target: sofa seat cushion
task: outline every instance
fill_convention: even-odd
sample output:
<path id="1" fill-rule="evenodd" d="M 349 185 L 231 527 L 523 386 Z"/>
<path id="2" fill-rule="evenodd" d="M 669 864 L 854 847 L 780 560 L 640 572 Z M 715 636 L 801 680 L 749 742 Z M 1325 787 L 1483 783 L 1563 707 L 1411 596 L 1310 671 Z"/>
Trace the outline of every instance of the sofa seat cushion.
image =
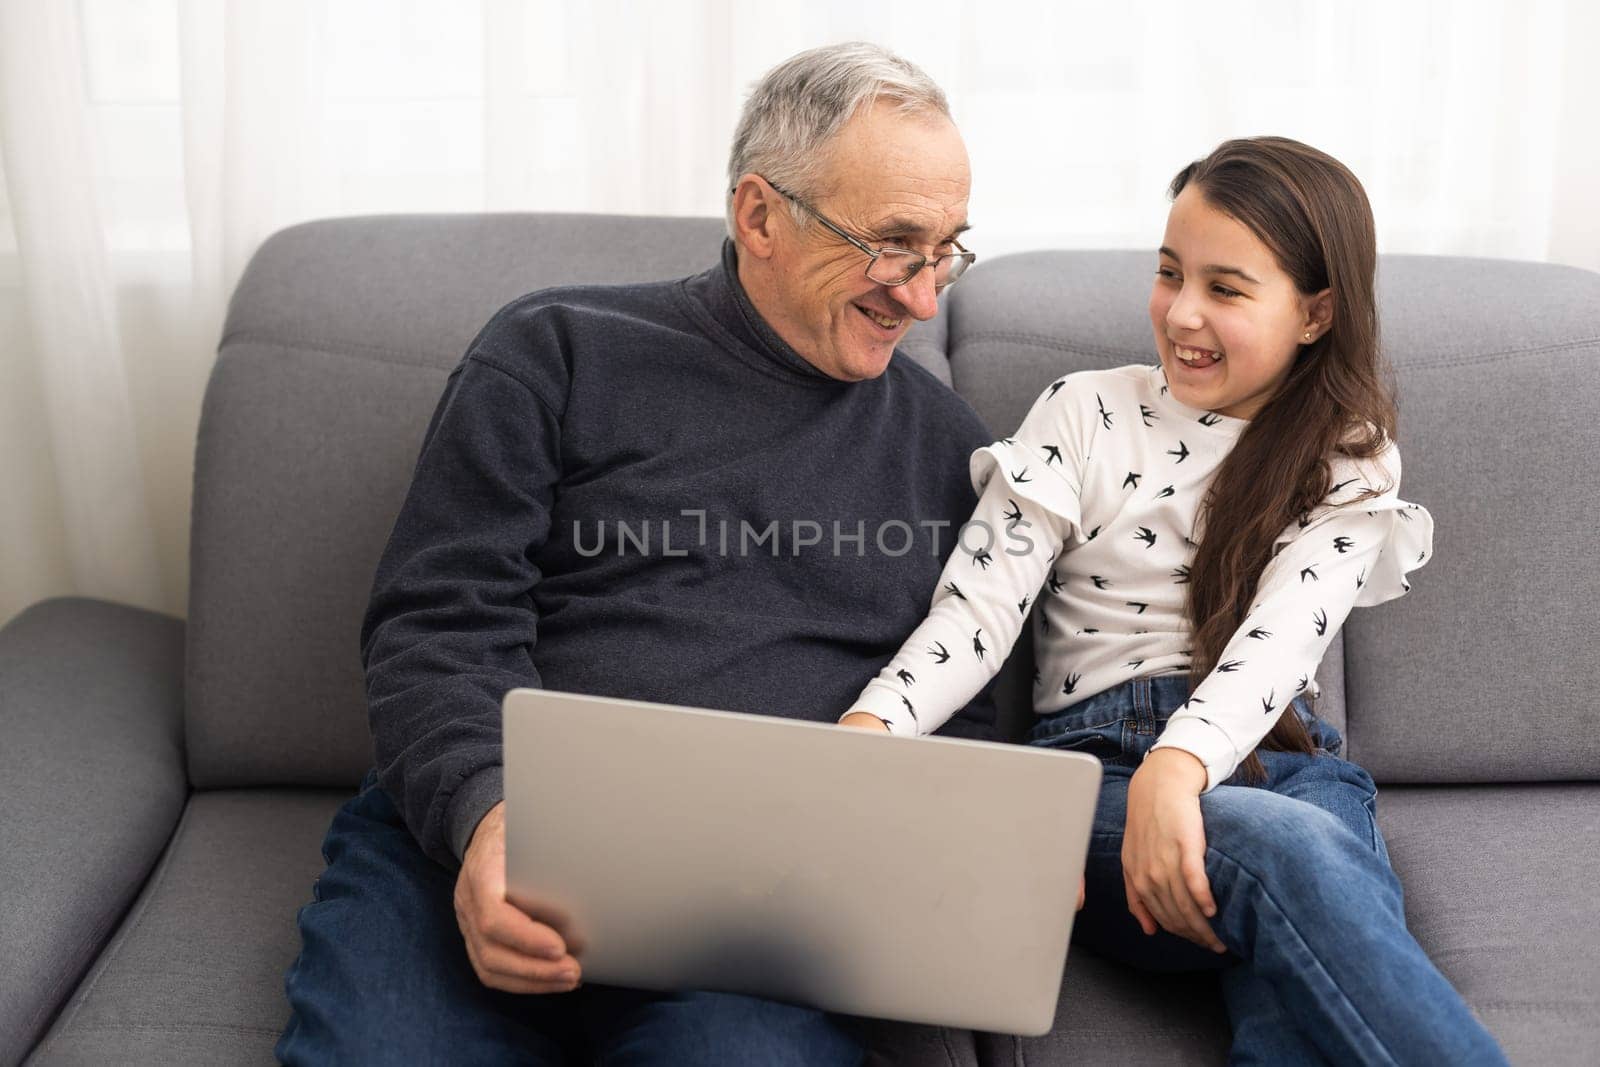
<path id="1" fill-rule="evenodd" d="M 289 1015 L 282 979 L 301 948 L 296 919 L 324 865 L 319 846 L 336 810 L 348 797 L 343 792 L 316 790 L 224 790 L 194 793 L 161 862 L 123 924 L 29 1062 L 33 1065 L 105 1063 L 218 1064 L 274 1063 L 273 1049 Z M 911 1067 L 974 1067 L 978 1061 L 970 1032 L 880 1021 L 872 1027 L 873 1062 Z"/>
<path id="2" fill-rule="evenodd" d="M 121 1063 L 208 1064 L 272 1063 L 274 1045 L 288 1017 L 282 977 L 299 950 L 296 910 L 310 900 L 313 883 L 321 871 L 320 841 L 344 794 L 335 791 L 255 790 L 194 793 L 162 860 L 114 938 L 64 1010 L 30 1064 Z"/>
<path id="3" fill-rule="evenodd" d="M 1600 881 L 1600 783 L 1381 788 L 1378 803 L 1379 822 L 1406 893 L 1407 923 L 1421 945 L 1491 1031 L 1514 1064 L 1593 1064 L 1600 1045 L 1600 933 L 1594 904 Z"/>
<path id="4" fill-rule="evenodd" d="M 1379 795 L 1379 820 L 1395 867 L 1405 888 L 1408 925 L 1419 942 L 1499 1041 L 1513 1064 L 1588 1065 L 1600 1047 L 1600 930 L 1593 921 L 1595 887 L 1600 885 L 1600 783 L 1384 788 Z M 1165 1063 L 1223 1064 L 1230 1035 L 1215 979 L 1207 976 L 1144 975 L 1074 947 L 1068 961 L 1055 1029 L 1043 1038 L 978 1035 L 980 1061 L 1000 1065 Z"/>
<path id="5" fill-rule="evenodd" d="M 1055 1025 L 1046 1036 L 1023 1038 L 1012 1035 L 977 1034 L 979 1062 L 996 1067 L 1041 1067 L 1045 1065 L 1219 1065 L 1226 1060 L 1230 1033 L 1216 974 L 1146 974 L 1099 956 L 1076 944 L 1069 951 Z"/>

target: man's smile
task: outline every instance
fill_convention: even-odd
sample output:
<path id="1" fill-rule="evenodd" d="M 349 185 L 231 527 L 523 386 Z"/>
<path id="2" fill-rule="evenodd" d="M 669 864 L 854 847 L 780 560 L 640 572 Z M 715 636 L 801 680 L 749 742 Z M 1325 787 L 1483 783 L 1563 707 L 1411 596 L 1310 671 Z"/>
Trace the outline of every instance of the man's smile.
<path id="1" fill-rule="evenodd" d="M 904 316 L 896 317 L 872 310 L 860 304 L 852 305 L 876 325 L 887 332 L 896 332 L 905 324 Z"/>

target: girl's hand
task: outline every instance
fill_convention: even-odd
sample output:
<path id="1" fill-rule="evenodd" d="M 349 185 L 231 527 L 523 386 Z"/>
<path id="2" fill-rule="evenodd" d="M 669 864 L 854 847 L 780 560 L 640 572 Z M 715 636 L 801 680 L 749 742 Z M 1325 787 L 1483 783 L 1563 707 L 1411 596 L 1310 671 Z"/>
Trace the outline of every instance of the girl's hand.
<path id="1" fill-rule="evenodd" d="M 1206 770 L 1197 758 L 1181 749 L 1158 749 L 1151 752 L 1129 782 L 1122 861 L 1128 907 L 1147 935 L 1154 935 L 1158 926 L 1218 953 L 1227 951 L 1207 921 L 1217 910 L 1204 869 L 1206 842 L 1199 797 L 1206 780 Z"/>
<path id="2" fill-rule="evenodd" d="M 866 712 L 852 712 L 841 719 L 839 724 L 848 727 L 885 732 L 889 732 L 889 727 L 884 721 L 876 716 Z"/>

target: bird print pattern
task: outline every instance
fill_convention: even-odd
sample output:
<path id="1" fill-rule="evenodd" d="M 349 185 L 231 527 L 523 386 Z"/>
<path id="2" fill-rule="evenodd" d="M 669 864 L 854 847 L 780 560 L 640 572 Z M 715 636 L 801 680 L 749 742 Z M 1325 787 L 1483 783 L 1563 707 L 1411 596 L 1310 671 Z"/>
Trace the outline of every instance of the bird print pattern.
<path id="1" fill-rule="evenodd" d="M 1068 375 L 1046 386 L 1016 434 L 974 452 L 970 472 L 980 499 L 972 520 L 993 535 L 992 543 L 952 554 L 924 621 L 848 711 L 866 711 L 907 735 L 934 732 L 994 677 L 1030 617 L 1035 627 L 1035 709 L 1052 713 L 1137 677 L 1189 670 L 1192 633 L 1183 612 L 1196 550 L 1204 536 L 1197 508 L 1246 422 L 1186 406 L 1171 393 L 1160 366 L 1133 366 Z M 1398 498 L 1401 462 L 1393 445 L 1372 460 L 1330 456 L 1331 489 L 1319 505 L 1286 525 L 1257 584 L 1256 601 L 1213 669 L 1172 717 L 1156 747 L 1182 747 L 1206 764 L 1209 789 L 1233 773 L 1296 695 L 1316 692 L 1315 668 L 1351 609 L 1392 600 L 1410 588 L 1405 575 L 1431 558 L 1433 522 L 1425 508 Z M 913 717 L 901 672 L 915 672 L 919 693 Z"/>

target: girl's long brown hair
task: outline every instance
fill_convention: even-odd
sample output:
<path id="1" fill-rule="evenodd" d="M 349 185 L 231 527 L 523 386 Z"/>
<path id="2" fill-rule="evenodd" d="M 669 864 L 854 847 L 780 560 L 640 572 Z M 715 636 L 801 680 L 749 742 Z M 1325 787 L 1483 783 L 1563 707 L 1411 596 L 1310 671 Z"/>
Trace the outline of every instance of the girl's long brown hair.
<path id="1" fill-rule="evenodd" d="M 1381 356 L 1374 284 L 1376 256 L 1372 211 L 1360 182 L 1345 166 L 1324 153 L 1289 138 L 1265 137 L 1228 141 L 1178 173 L 1169 187 L 1173 198 L 1192 184 L 1209 205 L 1242 224 L 1267 246 L 1304 296 L 1332 289 L 1332 326 L 1313 342 L 1302 346 L 1283 385 L 1251 420 L 1220 467 L 1200 508 L 1200 543 L 1193 560 L 1186 609 L 1194 633 L 1190 690 L 1211 672 L 1253 605 L 1260 575 L 1272 557 L 1276 537 L 1325 499 L 1333 481 L 1328 457 L 1337 454 L 1358 458 L 1376 456 L 1396 435 L 1397 413 L 1391 372 Z M 1292 708 L 1285 711 L 1259 747 L 1311 753 L 1315 745 Z M 1262 781 L 1265 767 L 1253 752 L 1240 766 L 1246 781 Z"/>

